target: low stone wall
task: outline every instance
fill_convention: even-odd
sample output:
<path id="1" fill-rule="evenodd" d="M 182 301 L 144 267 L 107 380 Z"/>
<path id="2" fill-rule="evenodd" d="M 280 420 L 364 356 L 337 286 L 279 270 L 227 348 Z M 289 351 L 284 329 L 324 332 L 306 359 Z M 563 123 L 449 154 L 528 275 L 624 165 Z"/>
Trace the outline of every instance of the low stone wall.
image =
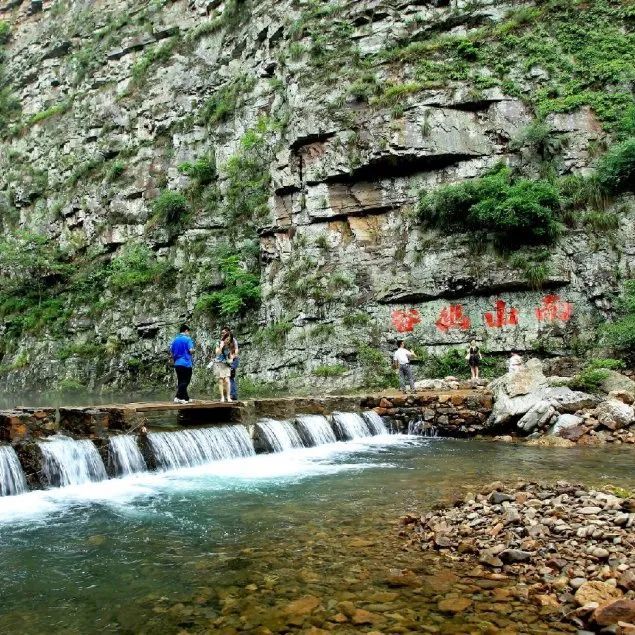
<path id="1" fill-rule="evenodd" d="M 381 416 L 389 420 L 395 432 L 407 432 L 415 424 L 419 424 L 417 432 L 425 433 L 427 429 L 441 436 L 467 437 L 485 432 L 485 424 L 492 410 L 493 402 L 491 392 L 483 391 L 456 391 L 440 393 L 418 393 L 401 396 L 372 396 L 364 398 L 361 404 L 363 408 L 373 409 Z"/>
<path id="2" fill-rule="evenodd" d="M 109 431 L 128 431 L 140 424 L 141 420 L 137 413 L 114 408 L 42 408 L 38 409 L 23 409 L 8 411 L 0 411 L 0 441 L 14 442 L 46 437 L 58 433 L 65 433 L 77 438 L 97 438 L 106 436 Z"/>

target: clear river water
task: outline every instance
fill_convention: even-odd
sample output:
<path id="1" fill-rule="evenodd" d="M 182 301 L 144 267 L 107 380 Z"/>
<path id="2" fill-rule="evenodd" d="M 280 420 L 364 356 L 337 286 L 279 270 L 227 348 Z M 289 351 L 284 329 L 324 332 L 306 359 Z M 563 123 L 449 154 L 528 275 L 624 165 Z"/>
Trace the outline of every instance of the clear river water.
<path id="1" fill-rule="evenodd" d="M 362 440 L 211 463 L 204 466 L 157 473 L 145 473 L 112 480 L 0 498 L 0 633 L 258 633 L 323 633 L 504 632 L 514 624 L 518 632 L 571 632 L 571 627 L 549 619 L 537 607 L 492 602 L 491 580 L 482 580 L 466 565 L 409 548 L 399 534 L 399 515 L 425 510 L 453 495 L 475 490 L 491 480 L 571 480 L 591 484 L 635 487 L 635 456 L 631 448 L 550 449 L 500 443 L 383 435 Z M 439 595 L 455 592 L 477 598 L 471 609 L 455 616 L 440 614 L 436 607 Z M 423 586 L 391 585 L 394 570 L 415 572 L 428 582 Z M 369 612 L 369 619 L 351 623 L 351 605 Z"/>

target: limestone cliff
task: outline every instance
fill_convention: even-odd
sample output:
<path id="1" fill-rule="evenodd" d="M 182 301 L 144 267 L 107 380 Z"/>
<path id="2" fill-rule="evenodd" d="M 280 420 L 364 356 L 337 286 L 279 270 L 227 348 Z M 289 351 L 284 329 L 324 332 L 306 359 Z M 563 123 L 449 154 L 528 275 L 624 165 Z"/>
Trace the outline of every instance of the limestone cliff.
<path id="1" fill-rule="evenodd" d="M 0 374 L 3 388 L 160 385 L 169 379 L 165 347 L 180 321 L 190 321 L 205 359 L 220 323 L 232 322 L 243 347 L 243 374 L 255 381 L 328 386 L 382 381 L 388 351 L 400 329 L 432 354 L 477 337 L 492 353 L 514 348 L 560 354 L 594 343 L 596 325 L 610 318 L 622 280 L 635 277 L 635 211 L 629 193 L 570 205 L 572 187 L 613 143 L 633 133 L 634 5 L 628 0 L 506 2 L 493 0 L 264 0 L 258 1 L 4 0 L 0 7 L 3 87 L 0 91 L 0 225 L 3 253 L 0 280 Z M 501 162 L 526 179 L 550 182 L 570 176 L 558 216 L 559 237 L 539 244 L 517 233 L 506 246 L 486 231 L 433 227 L 417 212 L 425 192 L 492 173 Z"/>

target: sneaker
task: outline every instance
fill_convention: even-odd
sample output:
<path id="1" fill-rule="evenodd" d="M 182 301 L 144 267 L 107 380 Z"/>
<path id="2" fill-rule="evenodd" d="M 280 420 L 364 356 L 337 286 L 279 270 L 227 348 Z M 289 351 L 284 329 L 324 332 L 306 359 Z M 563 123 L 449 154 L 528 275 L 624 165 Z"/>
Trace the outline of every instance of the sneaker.
<path id="1" fill-rule="evenodd" d="M 173 401 L 176 405 L 177 404 L 181 403 L 181 400 L 180 399 L 175 397 Z"/>

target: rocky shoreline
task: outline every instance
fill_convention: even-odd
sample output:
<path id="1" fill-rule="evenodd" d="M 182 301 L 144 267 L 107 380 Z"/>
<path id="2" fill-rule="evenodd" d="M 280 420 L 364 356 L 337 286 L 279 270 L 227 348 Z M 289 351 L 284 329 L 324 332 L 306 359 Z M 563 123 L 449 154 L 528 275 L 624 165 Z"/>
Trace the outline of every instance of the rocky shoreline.
<path id="1" fill-rule="evenodd" d="M 509 486 L 497 481 L 474 493 L 470 492 L 452 506 L 420 516 L 408 515 L 402 518 L 402 535 L 414 546 L 426 551 L 435 550 L 454 560 L 471 562 L 489 572 L 494 579 L 515 579 L 517 585 L 508 593 L 522 596 L 527 601 L 561 617 L 583 631 L 632 635 L 635 631 L 635 492 L 597 490 L 562 481 L 552 484 L 520 482 Z"/>

